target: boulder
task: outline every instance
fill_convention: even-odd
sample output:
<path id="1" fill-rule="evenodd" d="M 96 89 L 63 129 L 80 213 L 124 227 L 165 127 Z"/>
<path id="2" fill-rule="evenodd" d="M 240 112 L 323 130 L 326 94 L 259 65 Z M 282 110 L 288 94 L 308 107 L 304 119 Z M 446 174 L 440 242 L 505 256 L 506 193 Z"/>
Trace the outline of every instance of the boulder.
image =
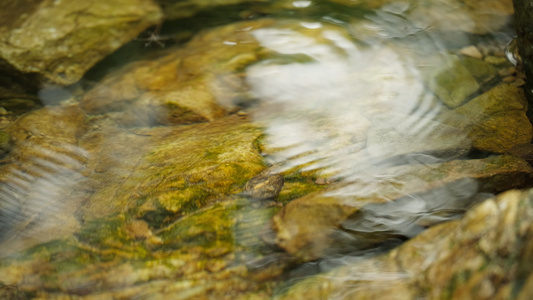
<path id="1" fill-rule="evenodd" d="M 532 296 L 531 251 L 533 244 L 533 200 L 533 191 L 520 191 L 514 190 L 482 202 L 464 215 L 461 219 L 435 226 L 390 252 L 373 258 L 354 261 L 323 274 L 311 276 L 280 292 L 275 299 L 328 299 L 341 297 L 345 299 L 372 299 L 385 297 L 389 299 L 468 299 L 527 299 Z"/>
<path id="2" fill-rule="evenodd" d="M 239 73 L 248 65 L 258 60 L 261 48 L 259 44 L 250 32 L 251 28 L 263 27 L 272 24 L 273 20 L 265 19 L 258 21 L 237 23 L 201 33 L 183 47 L 171 49 L 158 59 L 136 62 L 128 65 L 104 78 L 102 84 L 89 91 L 82 100 L 81 107 L 86 111 L 93 114 L 100 114 L 104 112 L 116 112 L 114 118 L 120 123 L 128 127 L 141 126 L 183 124 L 211 121 L 226 115 L 234 106 L 235 102 L 247 97 L 244 81 Z"/>
<path id="3" fill-rule="evenodd" d="M 533 135 L 533 131 L 532 126 L 526 115 L 527 104 L 522 89 L 509 84 L 501 84 L 488 91 L 470 101 L 464 105 L 441 115 L 442 122 L 462 130 L 466 133 L 471 140 L 474 148 L 481 150 L 502 153 L 518 145 L 523 144 L 530 143 Z"/>
<path id="4" fill-rule="evenodd" d="M 162 15 L 159 7 L 150 0 L 133 0 L 88 1 L 82 2 L 44 0 L 40 1 L 26 0 L 27 1 L 5 2 L 0 5 L 0 59 L 22 73 L 36 73 L 49 82 L 61 85 L 67 85 L 77 82 L 88 69 L 118 48 L 138 35 L 147 28 L 160 22 Z"/>

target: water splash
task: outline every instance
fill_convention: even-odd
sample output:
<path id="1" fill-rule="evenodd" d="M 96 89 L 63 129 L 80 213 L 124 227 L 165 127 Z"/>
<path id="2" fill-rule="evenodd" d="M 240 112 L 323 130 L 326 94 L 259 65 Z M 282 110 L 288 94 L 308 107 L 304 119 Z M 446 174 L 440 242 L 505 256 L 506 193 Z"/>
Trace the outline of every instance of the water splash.
<path id="1" fill-rule="evenodd" d="M 516 37 L 509 42 L 505 48 L 505 56 L 508 62 L 509 62 L 515 66 L 517 66 L 522 63 L 521 62 L 521 58 L 518 52 L 517 39 Z"/>

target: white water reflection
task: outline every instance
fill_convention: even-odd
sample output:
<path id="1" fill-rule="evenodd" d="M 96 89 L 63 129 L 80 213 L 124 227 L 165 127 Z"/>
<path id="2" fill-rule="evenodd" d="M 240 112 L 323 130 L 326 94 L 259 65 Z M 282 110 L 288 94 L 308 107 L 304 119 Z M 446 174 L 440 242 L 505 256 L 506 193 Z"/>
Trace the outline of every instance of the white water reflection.
<path id="1" fill-rule="evenodd" d="M 275 162 L 284 162 L 281 171 L 303 166 L 305 170 L 320 168 L 324 174 L 348 176 L 370 161 L 377 162 L 397 156 L 415 152 L 439 152 L 441 147 L 451 150 L 464 147 L 466 137 L 459 133 L 452 139 L 443 137 L 455 130 L 432 120 L 443 108 L 426 89 L 420 74 L 412 59 L 404 53 L 400 54 L 392 45 L 359 46 L 350 36 L 341 34 L 317 23 L 312 26 L 304 22 L 299 25 L 307 29 L 306 34 L 294 28 L 273 28 L 254 30 L 253 35 L 263 46 L 284 55 L 305 55 L 312 58 L 313 62 L 276 65 L 267 62 L 249 67 L 247 79 L 256 97 L 260 99 L 260 108 L 255 111 L 254 119 L 265 124 L 269 147 L 280 149 L 273 154 Z M 446 145 L 438 145 L 440 141 Z M 455 155 L 450 151 L 449 156 Z"/>
<path id="2" fill-rule="evenodd" d="M 4 168 L 3 172 L 7 170 L 0 183 L 0 203 L 2 207 L 0 214 L 0 256 L 12 254 L 28 247 L 70 235 L 80 227 L 73 214 L 78 208 L 79 203 L 71 199 L 77 192 L 74 187 L 86 178 L 81 173 L 84 168 L 83 164 L 88 154 L 83 149 L 67 144 L 56 145 L 61 152 L 35 145 L 30 142 L 26 142 L 25 146 L 32 149 L 32 153 L 40 155 L 35 157 L 22 157 L 17 161 L 18 167 L 9 169 Z"/>

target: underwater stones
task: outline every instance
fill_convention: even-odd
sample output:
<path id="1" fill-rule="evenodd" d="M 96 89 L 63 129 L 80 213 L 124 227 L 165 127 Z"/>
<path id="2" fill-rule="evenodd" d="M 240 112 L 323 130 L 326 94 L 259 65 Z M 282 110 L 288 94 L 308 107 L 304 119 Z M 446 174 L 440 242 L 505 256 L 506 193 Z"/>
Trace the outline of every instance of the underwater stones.
<path id="1" fill-rule="evenodd" d="M 251 29 L 272 24 L 272 20 L 267 19 L 253 22 L 243 22 L 206 31 L 199 34 L 183 47 L 166 51 L 166 55 L 154 60 L 137 62 L 128 65 L 104 78 L 102 84 L 93 89 L 86 94 L 80 104 L 85 111 L 94 114 L 112 111 L 114 118 L 124 125 L 133 126 L 167 125 L 211 121 L 224 116 L 235 106 L 235 99 L 241 100 L 246 97 L 246 86 L 240 73 L 247 65 L 259 60 L 260 45 L 251 34 Z"/>
<path id="2" fill-rule="evenodd" d="M 60 153 L 68 156 L 73 155 L 74 160 L 81 159 L 83 156 L 77 149 L 78 139 L 87 131 L 86 122 L 86 117 L 80 109 L 75 105 L 67 106 L 52 106 L 39 109 L 26 114 L 20 118 L 7 130 L 11 136 L 13 144 L 13 148 L 11 152 L 10 159 L 18 160 L 18 164 L 23 165 L 33 165 L 35 159 L 40 158 L 47 160 L 52 153 Z"/>
<path id="3" fill-rule="evenodd" d="M 473 0 L 438 0 L 434 1 L 414 0 L 411 3 L 405 13 L 413 24 L 421 28 L 431 28 L 435 30 L 456 32 L 461 31 L 474 34 L 484 34 L 498 30 L 505 25 L 513 14 L 512 0 L 492 0 L 480 2 Z"/>
<path id="4" fill-rule="evenodd" d="M 29 1 L 5 2 L 0 5 L 0 58 L 23 73 L 37 73 L 46 80 L 61 85 L 67 85 L 77 82 L 90 67 L 136 36 L 148 27 L 159 23 L 162 16 L 159 7 L 150 0 L 142 0 L 126 1 L 122 0 L 74 2 L 70 1 Z"/>
<path id="5" fill-rule="evenodd" d="M 145 94 L 133 105 L 126 110 L 120 121 L 121 124 L 131 127 L 136 126 L 164 125 L 187 124 L 212 121 L 226 114 L 225 110 L 217 104 L 217 100 L 211 91 L 207 80 L 197 80 L 199 81 L 186 82 L 172 90 L 160 92 L 150 92 Z"/>
<path id="6" fill-rule="evenodd" d="M 314 295 L 321 295 L 320 299 L 333 298 L 339 295 L 350 295 L 346 299 L 370 299 L 377 295 L 383 296 L 383 289 L 402 292 L 391 299 L 415 299 L 420 297 L 430 299 L 527 299 L 531 294 L 531 250 L 533 246 L 533 191 L 509 191 L 475 206 L 460 219 L 433 227 L 388 253 L 373 258 L 355 261 L 326 273 L 304 279 L 289 289 L 279 294 L 276 299 L 319 299 Z"/>
<path id="7" fill-rule="evenodd" d="M 73 217 L 80 203 L 70 197 L 77 192 L 74 186 L 85 179 L 82 173 L 87 159 L 85 152 L 78 147 L 78 139 L 85 131 L 85 116 L 77 106 L 56 106 L 35 110 L 19 118 L 7 131 L 11 136 L 11 147 L 0 168 L 0 222 L 3 226 L 2 230 L 6 238 L 0 236 L 0 255 L 5 255 L 41 243 L 69 235 L 78 228 L 78 221 Z"/>
<path id="8" fill-rule="evenodd" d="M 465 102 L 468 98 L 479 90 L 480 85 L 469 70 L 457 56 L 451 55 L 441 59 L 440 58 L 436 59 L 437 63 L 440 67 L 437 69 L 424 70 L 424 78 L 428 87 L 443 103 L 452 108 L 459 106 Z"/>
<path id="9" fill-rule="evenodd" d="M 493 79 L 498 73 L 495 67 L 491 64 L 481 59 L 467 56 L 461 57 L 461 62 L 465 67 L 469 71 L 479 84 L 483 84 Z"/>
<path id="10" fill-rule="evenodd" d="M 284 184 L 284 179 L 282 175 L 276 174 L 264 174 L 263 172 L 256 176 L 255 176 L 248 181 L 244 187 L 243 192 L 254 199 L 262 200 L 267 199 L 272 199 L 278 196 Z"/>
<path id="11" fill-rule="evenodd" d="M 135 133 L 118 128 L 112 124 L 99 124 L 107 130 L 100 130 L 87 134 L 79 144 L 93 154 L 87 168 L 95 171 L 90 178 L 94 192 L 86 202 L 88 204 L 82 209 L 85 218 L 91 218 L 105 216 L 114 212 L 138 209 L 139 215 L 157 212 L 164 215 L 177 216 L 190 213 L 225 195 L 238 192 L 246 181 L 265 168 L 263 164 L 263 159 L 254 147 L 253 142 L 261 133 L 257 127 L 236 116 L 231 116 L 211 122 L 181 127 L 162 127 L 148 128 Z M 117 187 L 116 181 L 122 182 Z"/>
<path id="12" fill-rule="evenodd" d="M 507 150 L 515 146 L 522 144 L 530 143 L 532 138 L 533 132 L 532 127 L 526 115 L 527 103 L 523 92 L 520 88 L 507 84 L 501 84 L 488 91 L 470 101 L 464 105 L 444 114 L 440 118 L 444 123 L 464 131 L 472 141 L 472 146 L 477 149 L 499 153 L 503 153 Z"/>
<path id="13" fill-rule="evenodd" d="M 477 160 L 458 160 L 437 164 L 402 166 L 381 170 L 375 174 L 366 174 L 358 181 L 331 185 L 326 189 L 289 202 L 281 211 L 272 218 L 272 227 L 276 233 L 275 243 L 286 251 L 301 260 L 308 261 L 341 253 L 361 250 L 373 247 L 387 240 L 403 236 L 412 236 L 422 231 L 424 227 L 452 218 L 440 215 L 440 212 L 463 211 L 484 196 L 484 192 L 499 192 L 507 189 L 527 186 L 532 177 L 533 169 L 526 161 L 518 157 L 503 155 Z M 405 208 L 411 206 L 412 212 Z"/>

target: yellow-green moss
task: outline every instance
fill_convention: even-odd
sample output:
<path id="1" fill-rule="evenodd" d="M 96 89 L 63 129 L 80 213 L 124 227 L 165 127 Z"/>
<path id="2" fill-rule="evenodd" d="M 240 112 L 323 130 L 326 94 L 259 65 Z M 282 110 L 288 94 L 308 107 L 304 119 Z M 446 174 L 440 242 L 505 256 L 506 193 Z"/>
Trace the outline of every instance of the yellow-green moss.
<path id="1" fill-rule="evenodd" d="M 201 247 L 206 253 L 218 249 L 223 252 L 229 252 L 233 250 L 234 241 L 233 232 L 233 227 L 235 220 L 233 216 L 231 207 L 220 205 L 215 206 L 195 214 L 182 218 L 161 232 L 160 236 L 163 242 L 159 249 L 167 251 L 174 249 L 179 249 L 183 251 L 189 248 Z"/>

